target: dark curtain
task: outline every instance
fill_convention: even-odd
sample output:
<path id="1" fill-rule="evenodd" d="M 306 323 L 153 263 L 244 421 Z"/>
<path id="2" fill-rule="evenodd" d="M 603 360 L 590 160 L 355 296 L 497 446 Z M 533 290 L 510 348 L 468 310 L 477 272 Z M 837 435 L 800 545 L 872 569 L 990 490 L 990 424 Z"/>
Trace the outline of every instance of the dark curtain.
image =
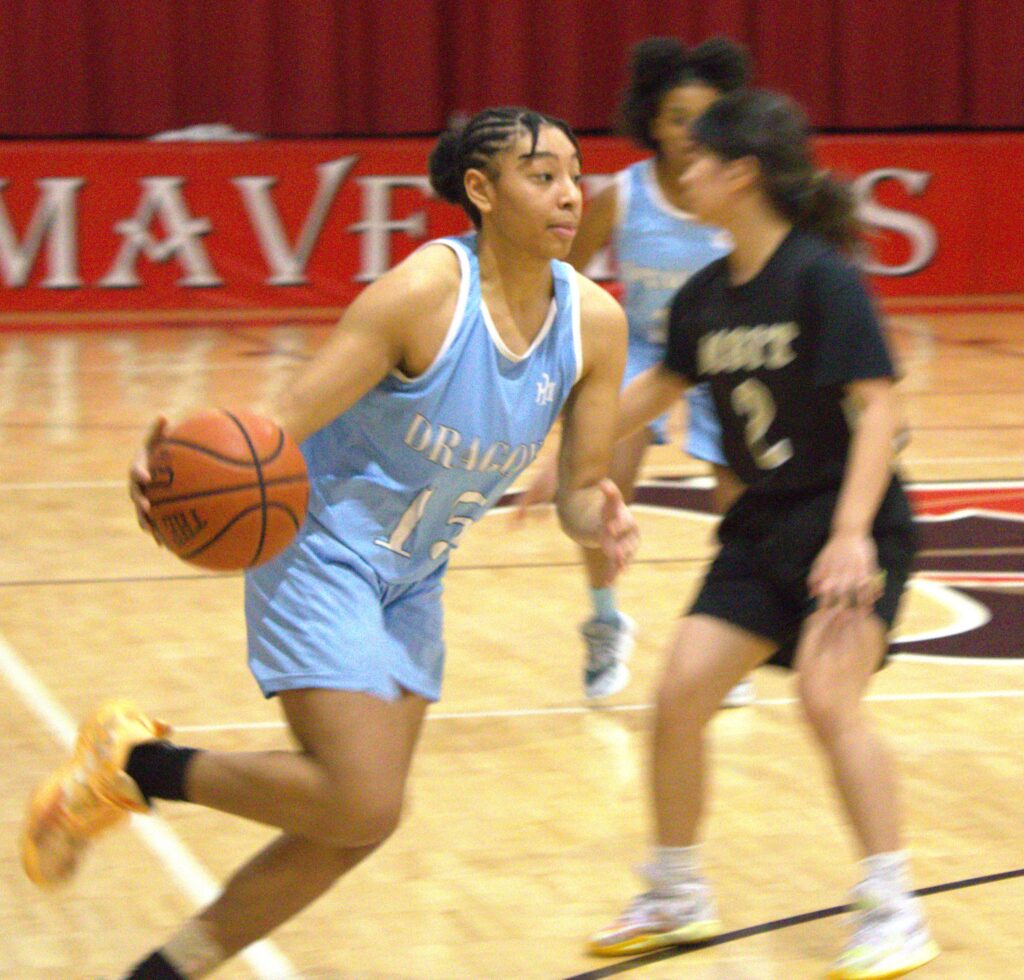
<path id="1" fill-rule="evenodd" d="M 673 34 L 691 43 L 720 32 L 747 43 L 756 61 L 758 83 L 786 90 L 804 104 L 819 129 L 958 128 L 1024 127 L 1024 3 L 1014 0 L 412 0 L 4 0 L 0 4 L 0 132 L 7 137 L 140 136 L 199 123 L 220 122 L 268 136 L 389 135 L 435 132 L 454 113 L 500 103 L 526 104 L 562 115 L 580 130 L 607 130 L 625 77 L 626 51 L 634 41 L 651 34 Z"/>

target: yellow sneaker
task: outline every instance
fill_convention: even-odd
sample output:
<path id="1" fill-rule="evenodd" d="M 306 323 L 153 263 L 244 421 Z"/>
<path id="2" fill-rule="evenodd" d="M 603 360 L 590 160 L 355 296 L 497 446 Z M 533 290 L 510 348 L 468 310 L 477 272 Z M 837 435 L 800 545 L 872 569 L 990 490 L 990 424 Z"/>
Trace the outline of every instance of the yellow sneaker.
<path id="1" fill-rule="evenodd" d="M 38 885 L 46 887 L 64 883 L 76 872 L 81 856 L 89 842 L 102 833 L 127 819 L 129 812 L 147 812 L 148 804 L 135 783 L 124 770 L 131 749 L 141 742 L 161 739 L 170 734 L 170 727 L 145 715 L 133 702 L 121 699 L 105 703 L 80 727 L 73 751 L 68 760 L 38 786 L 30 799 L 21 841 L 22 864 L 27 876 Z"/>
<path id="2" fill-rule="evenodd" d="M 590 953 L 601 956 L 624 956 L 642 953 L 670 946 L 700 943 L 719 935 L 722 929 L 711 890 L 703 880 L 698 879 L 681 885 L 668 886 L 655 884 L 655 888 L 636 897 L 616 920 L 590 937 L 587 948 Z"/>
<path id="3" fill-rule="evenodd" d="M 886 899 L 873 895 L 868 887 L 861 883 L 854 891 L 854 909 L 851 917 L 854 930 L 850 940 L 828 974 L 829 980 L 888 980 L 905 975 L 925 965 L 938 956 L 940 951 L 930 934 L 918 899 L 909 895 Z"/>

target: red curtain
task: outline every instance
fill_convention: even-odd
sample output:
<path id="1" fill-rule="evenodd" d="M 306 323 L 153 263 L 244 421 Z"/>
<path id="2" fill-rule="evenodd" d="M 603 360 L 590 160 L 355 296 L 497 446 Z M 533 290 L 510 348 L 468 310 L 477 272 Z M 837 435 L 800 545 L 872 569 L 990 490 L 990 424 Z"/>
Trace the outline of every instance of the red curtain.
<path id="1" fill-rule="evenodd" d="M 387 135 L 435 132 L 454 111 L 473 111 L 492 103 L 521 103 L 557 113 L 582 130 L 608 129 L 624 77 L 629 45 L 649 34 L 673 34 L 689 42 L 723 32 L 747 44 L 757 64 L 757 82 L 787 91 L 803 102 L 819 129 L 1024 127 L 1024 3 L 1005 0 L 653 0 L 59 0 L 4 0 L 0 8 L 0 133 L 7 137 L 142 136 L 198 123 L 221 122 L 270 136 Z"/>

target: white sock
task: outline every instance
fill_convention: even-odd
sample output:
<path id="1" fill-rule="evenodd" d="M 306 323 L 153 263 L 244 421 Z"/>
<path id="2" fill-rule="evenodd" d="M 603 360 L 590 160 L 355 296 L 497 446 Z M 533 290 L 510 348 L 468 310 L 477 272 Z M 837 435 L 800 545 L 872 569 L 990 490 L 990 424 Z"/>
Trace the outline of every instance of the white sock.
<path id="1" fill-rule="evenodd" d="M 170 938 L 160 951 L 163 956 L 178 972 L 192 980 L 204 977 L 226 961 L 227 956 L 206 925 L 198 919 L 190 919 L 179 931 Z"/>
<path id="2" fill-rule="evenodd" d="M 909 859 L 906 850 L 870 854 L 860 862 L 864 881 L 869 884 L 870 888 L 884 898 L 909 897 L 911 890 L 909 870 Z"/>
<path id="3" fill-rule="evenodd" d="M 701 863 L 700 856 L 701 844 L 678 847 L 656 846 L 654 850 L 653 864 L 661 878 L 668 884 L 681 884 L 699 879 Z"/>

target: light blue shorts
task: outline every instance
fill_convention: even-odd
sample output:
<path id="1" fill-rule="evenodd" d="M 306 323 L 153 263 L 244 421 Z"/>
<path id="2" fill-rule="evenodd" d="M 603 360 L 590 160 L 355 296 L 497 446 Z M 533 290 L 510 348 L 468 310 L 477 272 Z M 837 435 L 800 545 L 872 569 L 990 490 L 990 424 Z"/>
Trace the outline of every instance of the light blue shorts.
<path id="1" fill-rule="evenodd" d="M 686 394 L 688 409 L 688 423 L 684 449 L 691 457 L 723 466 L 727 465 L 721 443 L 721 428 L 710 391 L 706 383 L 690 388 Z M 624 385 L 642 372 L 664 360 L 664 347 L 630 336 L 624 378 Z M 669 442 L 667 428 L 668 412 L 652 421 L 648 426 L 654 444 L 663 445 Z"/>
<path id="2" fill-rule="evenodd" d="M 245 602 L 249 667 L 266 698 L 285 690 L 305 688 L 363 691 L 389 701 L 398 700 L 404 689 L 433 702 L 440 697 L 444 658 L 442 593 L 444 565 L 419 582 L 388 586 L 362 559 L 327 535 L 306 531 L 278 558 L 245 574 Z"/>
<path id="3" fill-rule="evenodd" d="M 728 465 L 723 452 L 721 427 L 708 385 L 704 383 L 688 389 L 686 393 L 688 412 L 687 434 L 684 449 L 691 457 L 722 466 Z"/>
<path id="4" fill-rule="evenodd" d="M 664 359 L 664 347 L 631 336 L 628 343 L 626 364 L 623 381 L 623 387 L 635 377 L 653 366 L 661 363 Z M 663 445 L 669 442 L 667 428 L 668 412 L 651 421 L 647 427 L 652 437 L 652 444 Z"/>

